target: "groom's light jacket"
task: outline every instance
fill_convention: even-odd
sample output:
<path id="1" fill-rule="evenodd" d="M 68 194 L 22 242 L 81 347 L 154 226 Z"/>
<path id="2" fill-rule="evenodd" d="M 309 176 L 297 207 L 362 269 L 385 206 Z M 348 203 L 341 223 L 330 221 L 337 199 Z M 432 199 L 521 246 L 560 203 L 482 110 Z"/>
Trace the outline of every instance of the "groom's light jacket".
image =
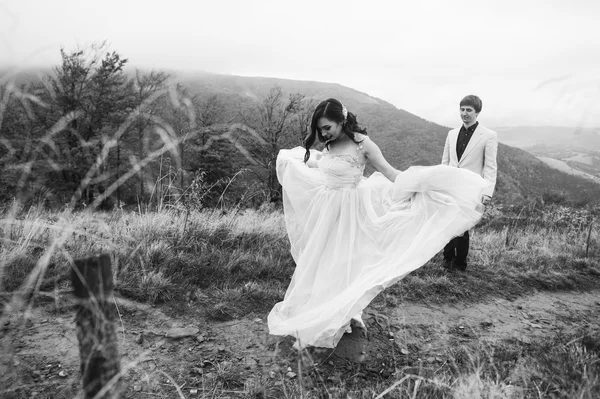
<path id="1" fill-rule="evenodd" d="M 456 147 L 460 128 L 453 129 L 448 133 L 442 158 L 442 164 L 470 170 L 482 176 L 488 182 L 488 186 L 484 189 L 483 194 L 492 197 L 495 188 L 497 175 L 497 155 L 498 141 L 496 132 L 483 126 L 479 123 L 468 144 L 460 160 L 458 160 Z"/>

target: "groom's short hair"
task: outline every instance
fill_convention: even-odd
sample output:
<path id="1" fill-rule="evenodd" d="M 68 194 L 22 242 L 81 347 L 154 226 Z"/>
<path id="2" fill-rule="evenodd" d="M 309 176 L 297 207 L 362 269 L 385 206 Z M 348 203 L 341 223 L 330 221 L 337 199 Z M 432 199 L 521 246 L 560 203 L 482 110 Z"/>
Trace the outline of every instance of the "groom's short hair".
<path id="1" fill-rule="evenodd" d="M 475 110 L 477 113 L 481 112 L 482 107 L 482 103 L 481 99 L 477 96 L 473 95 L 468 95 L 462 99 L 460 103 L 460 106 L 472 106 Z"/>

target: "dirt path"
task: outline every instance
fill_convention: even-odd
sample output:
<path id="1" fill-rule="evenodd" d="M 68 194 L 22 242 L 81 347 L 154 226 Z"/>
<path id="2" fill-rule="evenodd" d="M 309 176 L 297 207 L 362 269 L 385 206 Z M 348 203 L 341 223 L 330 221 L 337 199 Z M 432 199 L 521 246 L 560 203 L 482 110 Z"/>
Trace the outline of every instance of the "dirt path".
<path id="1" fill-rule="evenodd" d="M 127 397 L 148 397 L 143 392 L 175 392 L 174 381 L 191 397 L 218 388 L 232 397 L 260 388 L 267 381 L 295 370 L 296 353 L 291 349 L 292 339 L 269 336 L 264 316 L 251 315 L 243 319 L 221 323 L 205 323 L 198 310 L 191 307 L 184 312 L 185 316 L 169 317 L 166 310 L 120 300 L 118 334 L 123 367 L 128 369 L 126 382 Z M 392 354 L 397 357 L 410 356 L 432 363 L 443 362 L 443 353 L 448 347 L 474 342 L 485 343 L 516 339 L 526 343 L 589 325 L 600 328 L 600 291 L 590 292 L 539 293 L 509 301 L 496 298 L 487 302 L 468 305 L 442 305 L 404 304 L 393 309 L 368 308 L 363 315 L 368 328 L 368 341 L 355 334 L 345 336 L 336 351 L 317 351 L 315 359 L 326 367 L 339 368 L 348 362 L 357 361 L 373 365 L 372 371 L 381 374 L 381 360 Z M 7 397 L 71 397 L 78 388 L 79 362 L 73 315 L 69 306 L 57 309 L 55 304 L 47 304 L 26 315 L 25 322 L 14 322 L 3 326 L 0 341 L 5 355 L 0 363 L 1 390 L 13 389 Z M 169 330 L 181 327 L 195 327 L 200 331 L 186 338 L 176 339 L 164 337 Z"/>
<path id="2" fill-rule="evenodd" d="M 568 292 L 564 293 L 537 293 L 530 296 L 518 298 L 513 301 L 497 298 L 485 303 L 466 305 L 425 306 L 416 304 L 396 309 L 392 317 L 401 327 L 402 334 L 397 338 L 406 343 L 422 345 L 424 349 L 441 350 L 451 343 L 449 338 L 457 335 L 469 339 L 475 337 L 483 341 L 495 341 L 515 338 L 526 343 L 532 340 L 561 332 L 576 330 L 578 326 L 587 323 L 598 324 L 600 321 L 597 317 L 600 312 L 600 292 Z M 410 333 L 413 326 L 425 326 L 433 332 L 424 340 Z"/>

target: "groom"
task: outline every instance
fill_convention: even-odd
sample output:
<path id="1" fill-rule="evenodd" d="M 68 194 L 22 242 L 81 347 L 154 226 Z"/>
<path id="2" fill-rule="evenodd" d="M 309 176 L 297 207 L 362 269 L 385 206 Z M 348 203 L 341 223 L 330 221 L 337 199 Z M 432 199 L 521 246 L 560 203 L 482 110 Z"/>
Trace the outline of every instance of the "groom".
<path id="1" fill-rule="evenodd" d="M 460 101 L 460 114 L 463 124 L 460 128 L 454 129 L 449 132 L 446 140 L 441 164 L 470 170 L 480 175 L 488 182 L 488 186 L 483 190 L 482 203 L 486 206 L 490 204 L 496 183 L 497 169 L 496 157 L 498 144 L 497 133 L 481 125 L 477 120 L 482 108 L 482 102 L 480 98 L 474 95 L 468 95 Z M 464 271 L 467 266 L 467 258 L 469 247 L 469 232 L 467 231 L 461 236 L 455 237 L 445 246 L 443 254 L 444 258 L 444 266 L 447 270 L 454 269 Z"/>

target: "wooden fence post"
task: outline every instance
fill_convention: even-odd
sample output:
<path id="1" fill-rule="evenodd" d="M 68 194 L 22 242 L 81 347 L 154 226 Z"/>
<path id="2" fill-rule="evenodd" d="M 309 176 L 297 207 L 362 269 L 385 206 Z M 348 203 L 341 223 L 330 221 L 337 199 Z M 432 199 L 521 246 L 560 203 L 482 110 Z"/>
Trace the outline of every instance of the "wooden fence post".
<path id="1" fill-rule="evenodd" d="M 76 299 L 76 323 L 80 354 L 82 381 L 86 399 L 94 398 L 102 389 L 105 393 L 100 398 L 118 398 L 121 390 L 121 380 L 117 377 L 110 387 L 105 385 L 120 373 L 120 358 L 118 350 L 115 323 L 115 306 L 113 302 L 113 283 L 110 257 L 107 253 L 99 256 L 75 260 L 75 265 L 71 273 L 71 278 Z"/>

